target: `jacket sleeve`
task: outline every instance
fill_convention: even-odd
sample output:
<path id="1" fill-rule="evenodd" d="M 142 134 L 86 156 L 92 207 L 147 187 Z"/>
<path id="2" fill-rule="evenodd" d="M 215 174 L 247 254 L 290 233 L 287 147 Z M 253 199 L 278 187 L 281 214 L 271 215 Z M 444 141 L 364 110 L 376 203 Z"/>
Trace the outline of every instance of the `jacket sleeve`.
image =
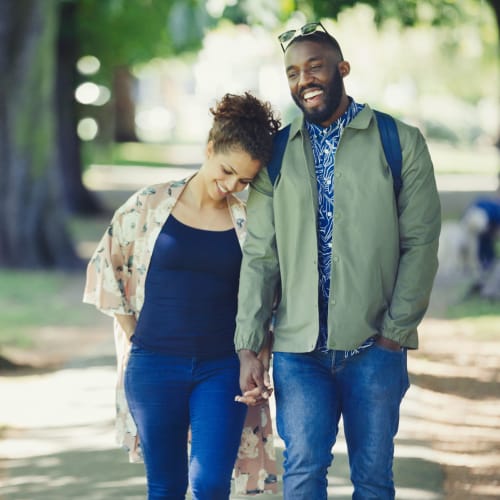
<path id="1" fill-rule="evenodd" d="M 416 330 L 427 309 L 434 279 L 438 267 L 437 254 L 441 222 L 440 202 L 435 180 L 432 161 L 424 139 L 420 132 L 416 130 L 416 139 L 405 141 L 408 145 L 408 150 L 403 152 L 405 160 L 403 167 L 403 186 L 398 199 L 399 223 L 400 257 L 399 265 L 391 303 L 385 314 L 381 334 L 403 345 L 408 335 Z"/>
<path id="2" fill-rule="evenodd" d="M 92 304 L 102 312 L 111 316 L 118 314 L 130 315 L 134 313 L 127 298 L 127 294 L 133 258 L 134 238 L 132 234 L 135 228 L 137 213 L 123 205 L 115 214 L 89 262 L 87 267 L 86 282 L 83 298 L 83 302 Z"/>
<path id="3" fill-rule="evenodd" d="M 279 279 L 279 270 L 274 223 L 272 188 L 266 169 L 262 169 L 255 181 L 251 186 L 247 204 L 247 235 L 243 248 L 243 254 L 238 297 L 238 311 L 236 323 L 235 344 L 236 350 L 247 349 L 258 352 L 261 348 L 268 333 L 274 298 Z"/>

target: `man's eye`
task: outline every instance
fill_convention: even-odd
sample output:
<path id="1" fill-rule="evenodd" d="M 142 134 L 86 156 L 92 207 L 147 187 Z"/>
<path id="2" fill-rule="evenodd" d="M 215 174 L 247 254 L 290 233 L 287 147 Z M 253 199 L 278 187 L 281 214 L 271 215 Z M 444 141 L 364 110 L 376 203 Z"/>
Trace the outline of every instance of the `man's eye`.
<path id="1" fill-rule="evenodd" d="M 227 175 L 233 174 L 232 173 L 232 171 L 230 170 L 228 170 L 223 167 L 222 168 L 223 172 Z"/>
<path id="2" fill-rule="evenodd" d="M 288 73 L 287 77 L 289 78 L 287 79 L 295 79 L 297 75 L 295 72 L 291 72 L 293 73 Z"/>

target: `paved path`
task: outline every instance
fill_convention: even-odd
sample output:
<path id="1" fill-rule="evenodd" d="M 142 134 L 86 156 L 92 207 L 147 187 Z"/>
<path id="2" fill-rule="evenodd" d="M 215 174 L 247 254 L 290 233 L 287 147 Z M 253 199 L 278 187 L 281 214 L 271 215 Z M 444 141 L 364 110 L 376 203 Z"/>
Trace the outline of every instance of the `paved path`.
<path id="1" fill-rule="evenodd" d="M 145 487 L 143 466 L 134 464 L 128 464 L 125 453 L 115 448 L 113 429 L 113 387 L 115 378 L 112 335 L 104 329 L 100 341 L 85 350 L 59 370 L 50 373 L 20 376 L 3 377 L 0 381 L 0 425 L 9 429 L 0 444 L 0 456 L 3 471 L 0 480 L 0 499 L 5 500 L 54 500 L 145 499 Z M 395 474 L 399 500 L 442 500 L 442 471 L 437 458 L 427 441 L 419 438 L 420 430 L 425 424 L 420 410 L 426 399 L 425 391 L 414 386 L 409 392 L 403 404 L 401 424 L 396 449 Z M 335 447 L 336 459 L 329 476 L 329 491 L 332 498 L 342 500 L 351 498 L 345 443 L 341 436 Z M 281 457 L 282 443 L 277 437 L 276 444 Z M 265 496 L 277 500 L 281 495 Z"/>

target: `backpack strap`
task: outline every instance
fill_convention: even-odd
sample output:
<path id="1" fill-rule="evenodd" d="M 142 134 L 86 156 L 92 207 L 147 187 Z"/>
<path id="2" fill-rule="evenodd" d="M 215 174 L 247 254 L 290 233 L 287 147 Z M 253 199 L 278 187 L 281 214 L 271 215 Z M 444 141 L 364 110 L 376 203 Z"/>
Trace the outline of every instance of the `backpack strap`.
<path id="1" fill-rule="evenodd" d="M 393 181 L 394 192 L 397 199 L 402 186 L 402 180 L 401 176 L 402 166 L 402 153 L 399 136 L 396 123 L 393 117 L 385 113 L 375 110 L 374 111 L 378 126 L 384 153 L 391 170 Z"/>
<path id="2" fill-rule="evenodd" d="M 374 109 L 375 115 L 385 156 L 391 170 L 394 192 L 397 200 L 402 186 L 402 179 L 401 175 L 402 169 L 402 153 L 400 141 L 396 123 L 392 116 Z M 290 129 L 290 124 L 278 131 L 274 138 L 273 151 L 271 159 L 267 167 L 269 177 L 273 186 L 280 172 L 284 153 L 288 140 Z"/>
<path id="3" fill-rule="evenodd" d="M 271 159 L 267 167 L 269 177 L 273 186 L 280 171 L 284 154 L 288 140 L 290 129 L 290 124 L 289 124 L 277 132 L 274 138 L 273 151 Z"/>

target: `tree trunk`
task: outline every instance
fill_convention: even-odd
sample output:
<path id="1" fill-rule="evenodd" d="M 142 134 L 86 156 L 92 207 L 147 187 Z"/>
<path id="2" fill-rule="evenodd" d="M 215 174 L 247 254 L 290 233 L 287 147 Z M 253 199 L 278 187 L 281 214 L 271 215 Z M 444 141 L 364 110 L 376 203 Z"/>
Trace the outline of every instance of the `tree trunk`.
<path id="1" fill-rule="evenodd" d="M 497 35 L 498 51 L 500 52 L 500 0 L 488 0 L 490 5 L 492 8 L 495 16 L 497 27 Z M 497 139 L 496 144 L 499 154 L 500 152 L 500 130 L 499 130 Z M 499 175 L 499 182 L 498 189 L 500 189 L 500 172 Z M 497 61 L 497 69 L 498 67 L 498 59 Z M 498 52 L 497 54 L 497 60 L 498 58 Z M 500 98 L 500 93 L 498 97 Z"/>
<path id="2" fill-rule="evenodd" d="M 103 213 L 103 209 L 96 196 L 85 187 L 82 181 L 82 166 L 80 146 L 80 141 L 76 132 L 77 120 L 76 102 L 74 96 L 74 92 L 77 85 L 77 78 L 76 65 L 78 54 L 78 46 L 75 22 L 76 4 L 65 2 L 60 5 L 59 12 L 59 34 L 57 44 L 56 98 L 57 134 L 59 171 L 62 182 L 62 190 L 65 207 L 72 213 L 82 215 L 94 215 Z"/>
<path id="3" fill-rule="evenodd" d="M 135 104 L 133 96 L 134 85 L 135 83 L 134 77 L 127 66 L 119 66 L 114 69 L 113 80 L 113 89 L 115 108 L 115 138 L 116 142 L 133 142 L 138 140 L 135 131 Z"/>
<path id="4" fill-rule="evenodd" d="M 0 130 L 0 267 L 33 268 L 73 268 L 81 264 L 68 234 L 60 192 L 58 185 L 54 101 L 55 47 L 57 28 L 57 2 L 53 0 L 38 1 L 26 0 L 1 0 L 0 6 Z"/>

